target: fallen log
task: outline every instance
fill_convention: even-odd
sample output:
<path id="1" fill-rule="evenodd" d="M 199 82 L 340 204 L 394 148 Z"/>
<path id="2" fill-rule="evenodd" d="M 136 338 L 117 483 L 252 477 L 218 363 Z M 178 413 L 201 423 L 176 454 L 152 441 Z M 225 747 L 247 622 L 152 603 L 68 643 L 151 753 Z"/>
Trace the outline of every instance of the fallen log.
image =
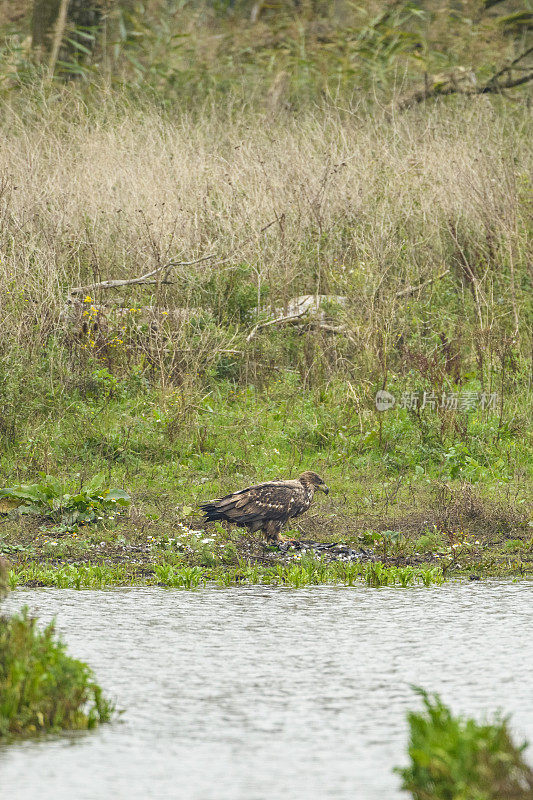
<path id="1" fill-rule="evenodd" d="M 252 340 L 259 330 L 272 326 L 281 326 L 294 323 L 299 324 L 303 321 L 308 321 L 313 320 L 315 325 L 322 326 L 326 329 L 326 316 L 323 307 L 323 303 L 330 303 L 344 306 L 348 303 L 348 298 L 344 296 L 330 295 L 304 295 L 289 300 L 283 314 L 273 319 L 256 324 L 249 333 L 246 340 L 248 342 Z M 333 331 L 331 325 L 327 325 L 329 332 L 342 332 L 337 328 Z"/>

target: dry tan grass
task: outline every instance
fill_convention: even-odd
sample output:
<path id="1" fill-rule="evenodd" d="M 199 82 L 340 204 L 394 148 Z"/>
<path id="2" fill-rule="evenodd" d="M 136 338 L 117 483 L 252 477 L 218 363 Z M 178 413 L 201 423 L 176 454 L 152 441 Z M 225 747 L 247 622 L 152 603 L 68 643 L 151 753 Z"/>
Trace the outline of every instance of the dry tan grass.
<path id="1" fill-rule="evenodd" d="M 527 109 L 498 110 L 485 98 L 412 112 L 391 120 L 384 114 L 345 113 L 335 109 L 276 119 L 232 109 L 200 112 L 196 118 L 129 105 L 105 96 L 99 107 L 88 109 L 73 89 L 66 89 L 33 105 L 8 107 L 0 123 L 0 261 L 0 310 L 4 348 L 37 332 L 40 337 L 55 327 L 69 287 L 98 280 L 133 276 L 155 268 L 170 258 L 193 259 L 207 253 L 217 253 L 213 261 L 178 270 L 178 286 L 165 289 L 165 305 L 187 305 L 192 274 L 205 283 L 212 271 L 228 271 L 241 262 L 251 265 L 258 286 L 268 286 L 272 300 L 280 304 L 295 295 L 308 292 L 345 294 L 353 301 L 348 319 L 354 336 L 368 344 L 378 328 L 384 337 L 410 318 L 412 299 L 395 300 L 396 292 L 450 269 L 450 279 L 463 296 L 468 325 L 484 335 L 498 328 L 523 337 L 522 312 L 526 286 L 515 276 L 526 271 L 529 243 L 526 229 L 528 180 L 531 173 L 530 118 Z M 429 291 L 430 296 L 441 291 L 439 281 Z"/>

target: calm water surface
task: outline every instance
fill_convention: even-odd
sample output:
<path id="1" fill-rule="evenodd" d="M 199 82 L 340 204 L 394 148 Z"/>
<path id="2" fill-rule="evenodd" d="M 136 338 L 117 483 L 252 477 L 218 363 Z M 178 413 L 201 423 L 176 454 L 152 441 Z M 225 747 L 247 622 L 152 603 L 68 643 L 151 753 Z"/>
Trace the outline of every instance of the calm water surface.
<path id="1" fill-rule="evenodd" d="M 499 707 L 512 715 L 514 732 L 533 741 L 533 585 L 528 583 L 478 582 L 408 590 L 316 587 L 296 590 L 259 587 L 191 592 L 151 588 L 108 591 L 32 590 L 14 592 L 3 606 L 11 612 L 26 604 L 46 622 L 54 615 L 71 654 L 90 663 L 100 683 L 125 711 L 120 720 L 88 734 L 58 737 L 0 748 L 0 797 L 15 800 L 93 800 L 97 798 L 223 800 L 393 800 L 403 797 L 391 767 L 405 762 L 406 710 L 419 705 L 408 686 L 412 683 L 440 692 L 454 710 L 480 716 Z"/>

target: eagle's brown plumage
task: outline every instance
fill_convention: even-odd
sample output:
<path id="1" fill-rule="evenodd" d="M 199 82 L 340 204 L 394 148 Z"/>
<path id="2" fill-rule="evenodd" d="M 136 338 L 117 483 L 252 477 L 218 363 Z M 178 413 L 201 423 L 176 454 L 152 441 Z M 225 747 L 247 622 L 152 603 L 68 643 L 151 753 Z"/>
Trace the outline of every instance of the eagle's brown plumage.
<path id="1" fill-rule="evenodd" d="M 314 472 L 306 471 L 295 480 L 272 481 L 253 486 L 201 505 L 205 521 L 225 520 L 238 526 L 247 528 L 251 532 L 262 531 L 269 542 L 283 542 L 280 532 L 289 519 L 296 517 L 305 512 L 311 504 L 315 490 L 323 491 L 327 494 L 329 490 L 323 480 Z"/>

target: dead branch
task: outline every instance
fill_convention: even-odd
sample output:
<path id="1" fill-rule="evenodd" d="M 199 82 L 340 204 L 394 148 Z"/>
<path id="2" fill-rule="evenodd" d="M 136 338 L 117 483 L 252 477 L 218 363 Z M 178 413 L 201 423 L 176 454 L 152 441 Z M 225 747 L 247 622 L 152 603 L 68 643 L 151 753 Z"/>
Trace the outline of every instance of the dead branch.
<path id="1" fill-rule="evenodd" d="M 267 327 L 275 325 L 281 326 L 295 322 L 301 319 L 307 311 L 299 313 L 280 317 L 262 323 L 258 323 L 251 331 L 248 335 L 246 339 L 247 342 L 251 341 L 255 336 L 258 331 Z"/>
<path id="2" fill-rule="evenodd" d="M 486 83 L 492 83 L 504 74 L 509 71 L 513 69 L 518 69 L 517 65 L 533 52 L 533 46 L 523 52 L 493 75 L 491 79 Z"/>
<path id="3" fill-rule="evenodd" d="M 191 261 L 170 261 L 150 272 L 136 278 L 117 280 L 109 280 L 72 288 L 70 290 L 69 295 L 72 296 L 99 289 L 109 289 L 124 286 L 135 285 L 140 284 L 169 283 L 168 276 L 172 268 L 179 266 L 187 266 L 199 263 L 215 257 L 216 254 L 211 254 Z M 154 280 L 153 277 L 162 273 L 161 279 Z"/>
<path id="4" fill-rule="evenodd" d="M 398 298 L 411 295 L 431 284 L 436 281 L 442 278 L 451 271 L 447 269 L 442 272 L 442 273 L 419 284 L 415 286 L 411 286 L 397 292 L 396 291 L 395 297 Z"/>
<path id="5" fill-rule="evenodd" d="M 135 278 L 116 280 L 109 280 L 72 288 L 68 291 L 70 297 L 99 289 L 111 289 L 124 286 L 143 284 L 156 284 L 160 283 L 165 284 L 172 283 L 168 279 L 169 274 L 174 267 L 194 265 L 216 257 L 216 254 L 211 254 L 189 261 L 176 261 L 172 260 L 150 272 Z M 262 227 L 258 233 L 263 233 L 278 222 L 278 217 Z M 225 258 L 218 263 L 223 264 L 230 260 L 239 248 L 236 248 Z M 244 240 L 243 244 L 251 240 L 252 236 Z"/>
<path id="6" fill-rule="evenodd" d="M 290 324 L 300 324 L 323 330 L 330 333 L 337 334 L 349 335 L 349 330 L 343 325 L 336 326 L 328 324 L 318 319 L 314 319 L 306 320 L 305 318 L 307 311 L 300 314 L 281 317 L 256 325 L 249 334 L 246 339 L 247 343 L 251 341 L 259 330 L 272 325 L 282 326 Z"/>
<path id="7" fill-rule="evenodd" d="M 291 299 L 288 303 L 288 306 L 297 310 L 257 324 L 252 329 L 245 340 L 249 342 L 255 337 L 258 331 L 273 326 L 283 326 L 291 324 L 308 324 L 327 332 L 349 336 L 349 329 L 343 325 L 331 325 L 320 317 L 320 302 L 329 298 L 325 296 L 319 296 L 310 295 Z M 450 270 L 446 269 L 438 275 L 428 279 L 422 283 L 404 288 L 395 294 L 396 298 L 406 297 L 419 291 L 448 274 Z M 335 296 L 335 302 L 344 306 L 349 298 L 342 296 Z"/>
<path id="8" fill-rule="evenodd" d="M 256 324 L 247 337 L 246 342 L 251 341 L 259 330 L 272 326 L 283 326 L 289 324 L 307 324 L 334 333 L 348 333 L 347 329 L 342 326 L 334 326 L 327 323 L 321 310 L 320 305 L 323 301 L 336 303 L 343 306 L 347 303 L 347 298 L 343 296 L 325 295 L 305 295 L 290 299 L 286 308 L 292 310 L 275 318 Z"/>
<path id="9" fill-rule="evenodd" d="M 532 46 L 496 72 L 483 84 L 478 86 L 462 83 L 457 75 L 450 75 L 445 82 L 437 82 L 435 77 L 432 82 L 426 78 L 426 84 L 423 88 L 418 90 L 398 101 L 396 105 L 397 110 L 402 111 L 426 100 L 439 96 L 447 96 L 453 94 L 461 94 L 469 96 L 480 95 L 491 93 L 500 93 L 505 90 L 517 87 L 533 81 L 533 71 L 529 71 L 524 75 L 513 79 L 512 70 L 523 70 L 517 65 L 533 52 Z M 499 80 L 505 75 L 509 76 L 504 80 Z M 463 79 L 468 76 L 466 74 L 459 77 Z"/>

